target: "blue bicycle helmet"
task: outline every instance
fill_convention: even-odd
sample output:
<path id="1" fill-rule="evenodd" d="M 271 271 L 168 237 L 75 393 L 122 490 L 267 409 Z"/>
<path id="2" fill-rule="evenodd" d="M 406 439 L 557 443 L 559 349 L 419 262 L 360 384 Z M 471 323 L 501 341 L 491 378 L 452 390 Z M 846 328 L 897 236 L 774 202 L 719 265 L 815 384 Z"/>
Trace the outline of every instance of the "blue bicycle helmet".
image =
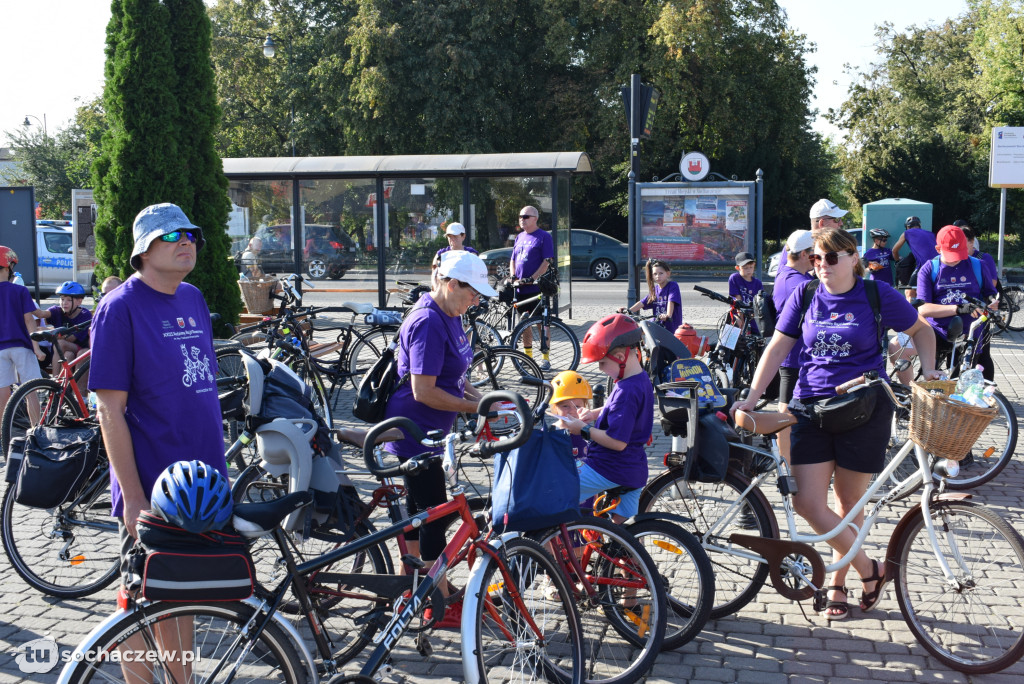
<path id="1" fill-rule="evenodd" d="M 232 517 L 232 499 L 228 479 L 213 467 L 199 461 L 177 461 L 162 472 L 154 485 L 151 497 L 151 509 L 166 521 L 196 534 L 222 528 Z"/>
<path id="2" fill-rule="evenodd" d="M 74 281 L 66 281 L 60 285 L 56 292 L 57 295 L 62 295 L 76 297 L 85 297 L 86 295 L 85 291 L 82 285 Z"/>

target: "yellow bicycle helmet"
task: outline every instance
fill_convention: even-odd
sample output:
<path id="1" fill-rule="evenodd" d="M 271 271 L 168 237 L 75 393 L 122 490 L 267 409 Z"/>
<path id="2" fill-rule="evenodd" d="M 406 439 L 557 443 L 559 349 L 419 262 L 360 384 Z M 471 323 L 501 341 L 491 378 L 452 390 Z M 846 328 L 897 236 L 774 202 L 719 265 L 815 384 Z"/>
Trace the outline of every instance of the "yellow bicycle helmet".
<path id="1" fill-rule="evenodd" d="M 553 393 L 550 403 L 555 404 L 570 399 L 583 399 L 588 401 L 592 399 L 593 393 L 590 385 L 584 377 L 575 371 L 567 370 L 557 374 L 552 380 Z"/>

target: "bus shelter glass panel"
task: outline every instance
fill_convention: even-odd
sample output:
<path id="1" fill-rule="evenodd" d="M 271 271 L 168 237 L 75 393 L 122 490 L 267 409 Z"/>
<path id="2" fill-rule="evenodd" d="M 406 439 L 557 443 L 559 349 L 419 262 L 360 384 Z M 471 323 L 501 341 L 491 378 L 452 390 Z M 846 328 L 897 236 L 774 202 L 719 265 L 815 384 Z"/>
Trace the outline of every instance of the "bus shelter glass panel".
<path id="1" fill-rule="evenodd" d="M 560 174 L 556 177 L 557 189 L 557 229 L 555 233 L 555 247 L 557 258 L 559 287 L 558 310 L 569 315 L 571 296 L 571 270 L 570 230 L 571 222 L 570 201 L 571 185 L 569 177 L 564 174 Z"/>
<path id="2" fill-rule="evenodd" d="M 548 176 L 533 177 L 508 177 L 476 178 L 470 179 L 470 222 L 466 224 L 470 228 L 471 244 L 479 250 L 493 280 L 497 281 L 509 277 L 508 268 L 514 242 L 519 230 L 519 212 L 525 206 L 535 206 L 538 210 L 539 216 L 538 225 L 545 230 L 552 231 L 552 177 Z"/>
<path id="3" fill-rule="evenodd" d="M 300 181 L 300 202 L 302 209 L 299 229 L 303 268 L 311 278 L 337 280 L 343 278 L 376 280 L 376 257 L 373 207 L 375 183 L 373 179 L 308 179 Z"/>
<path id="4" fill-rule="evenodd" d="M 460 178 L 435 179 L 431 178 L 384 179 L 385 225 L 385 248 L 386 278 L 389 284 L 401 280 L 427 283 L 429 279 L 432 262 L 438 250 L 449 245 L 444 233 L 449 223 L 456 221 L 462 204 L 462 182 Z"/>
<path id="5" fill-rule="evenodd" d="M 294 272 L 294 243 L 291 237 L 291 227 L 293 187 L 290 180 L 231 180 L 229 186 L 229 195 L 232 205 L 228 223 L 228 234 L 231 241 L 230 254 L 240 273 L 244 271 L 250 275 Z"/>

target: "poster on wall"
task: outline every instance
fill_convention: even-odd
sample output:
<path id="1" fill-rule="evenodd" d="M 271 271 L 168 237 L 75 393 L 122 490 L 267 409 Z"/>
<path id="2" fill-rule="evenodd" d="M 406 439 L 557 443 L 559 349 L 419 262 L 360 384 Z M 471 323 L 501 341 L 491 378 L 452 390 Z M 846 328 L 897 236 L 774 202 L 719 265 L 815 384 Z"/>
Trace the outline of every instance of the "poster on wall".
<path id="1" fill-rule="evenodd" d="M 676 263 L 685 262 L 732 262 L 736 253 L 749 249 L 750 210 L 753 194 L 749 187 L 648 187 L 640 187 L 640 226 L 641 260 L 652 258 Z"/>

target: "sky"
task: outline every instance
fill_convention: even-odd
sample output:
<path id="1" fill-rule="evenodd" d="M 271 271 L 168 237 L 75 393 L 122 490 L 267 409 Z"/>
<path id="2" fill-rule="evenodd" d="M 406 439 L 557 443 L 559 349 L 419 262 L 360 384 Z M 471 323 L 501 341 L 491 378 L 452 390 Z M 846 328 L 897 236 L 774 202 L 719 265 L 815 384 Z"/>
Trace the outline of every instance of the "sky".
<path id="1" fill-rule="evenodd" d="M 0 0 L 0 13 L 4 28 L 0 49 L 0 67 L 3 71 L 0 105 L 0 145 L 6 145 L 10 138 L 4 132 L 19 129 L 28 114 L 31 126 L 38 126 L 45 119 L 48 133 L 64 127 L 72 120 L 76 107 L 102 93 L 105 31 L 110 9 L 110 0 Z M 818 67 L 814 106 L 823 113 L 842 104 L 851 80 L 842 70 L 846 62 L 862 70 L 877 59 L 874 53 L 874 25 L 888 20 L 901 29 L 913 24 L 937 23 L 966 11 L 966 0 L 865 0 L 838 2 L 834 0 L 778 0 L 788 14 L 790 25 L 817 44 L 817 51 L 807 58 Z M 839 135 L 820 115 L 814 128 L 826 135 Z"/>

